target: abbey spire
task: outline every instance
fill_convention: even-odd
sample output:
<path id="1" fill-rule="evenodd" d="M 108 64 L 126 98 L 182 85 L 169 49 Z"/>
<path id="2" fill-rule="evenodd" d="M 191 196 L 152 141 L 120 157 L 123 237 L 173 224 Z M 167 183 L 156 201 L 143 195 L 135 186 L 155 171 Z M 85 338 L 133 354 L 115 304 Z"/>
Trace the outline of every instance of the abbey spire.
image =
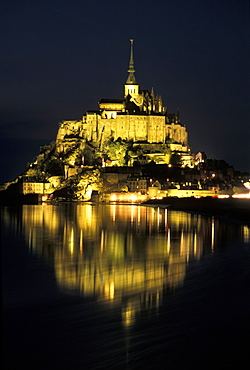
<path id="1" fill-rule="evenodd" d="M 134 62 L 133 51 L 133 46 L 134 40 L 132 39 L 130 39 L 130 44 L 131 42 L 130 49 L 130 53 L 129 68 L 128 70 L 129 74 L 127 79 L 126 84 L 137 84 L 135 76 Z"/>
<path id="2" fill-rule="evenodd" d="M 135 74 L 134 62 L 133 49 L 134 40 L 132 39 L 130 39 L 130 53 L 129 66 L 128 73 L 129 73 L 128 77 L 124 86 L 124 95 L 125 99 L 129 94 L 130 97 L 137 98 L 139 94 L 139 86 L 136 81 Z"/>

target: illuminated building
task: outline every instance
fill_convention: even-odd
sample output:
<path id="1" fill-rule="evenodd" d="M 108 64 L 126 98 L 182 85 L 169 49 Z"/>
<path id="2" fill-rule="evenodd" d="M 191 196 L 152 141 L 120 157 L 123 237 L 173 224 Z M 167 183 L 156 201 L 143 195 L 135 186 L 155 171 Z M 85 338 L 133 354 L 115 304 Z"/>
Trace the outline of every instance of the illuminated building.
<path id="1" fill-rule="evenodd" d="M 139 192 L 143 194 L 146 194 L 149 186 L 150 184 L 150 179 L 146 177 L 142 176 L 138 177 L 134 176 L 136 177 L 130 176 L 132 177 L 128 178 L 128 183 L 129 191 L 134 192 Z"/>
<path id="2" fill-rule="evenodd" d="M 24 195 L 29 194 L 43 194 L 49 189 L 50 185 L 50 183 L 49 182 L 39 181 L 32 181 L 28 179 L 27 181 L 25 177 L 24 176 L 24 180 L 22 183 L 22 191 L 21 191 Z"/>
<path id="3" fill-rule="evenodd" d="M 62 153 L 66 153 L 70 148 L 77 147 L 83 151 L 86 142 L 90 142 L 101 151 L 103 143 L 110 138 L 114 140 L 120 138 L 124 140 L 131 140 L 135 143 L 141 142 L 161 144 L 166 144 L 170 151 L 176 151 L 185 157 L 185 164 L 192 165 L 192 156 L 188 143 L 188 134 L 185 127 L 180 122 L 179 113 L 175 114 L 167 112 L 167 108 L 163 106 L 161 95 L 155 95 L 153 88 L 150 93 L 148 90 L 141 90 L 135 76 L 133 49 L 133 40 L 130 40 L 131 43 L 128 76 L 123 89 L 123 99 L 101 99 L 99 102 L 99 109 L 95 111 L 87 111 L 81 120 L 67 121 L 61 122 L 57 135 L 56 142 L 56 151 Z M 169 163 L 169 157 L 160 158 L 161 163 Z M 145 157 L 146 162 L 153 159 Z"/>

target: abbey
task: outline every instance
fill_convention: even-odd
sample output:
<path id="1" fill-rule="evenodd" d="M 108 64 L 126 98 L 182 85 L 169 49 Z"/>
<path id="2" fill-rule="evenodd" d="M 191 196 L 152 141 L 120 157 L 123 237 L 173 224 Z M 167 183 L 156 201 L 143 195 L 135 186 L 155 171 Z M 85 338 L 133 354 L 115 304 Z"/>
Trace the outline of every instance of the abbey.
<path id="1" fill-rule="evenodd" d="M 183 153 L 189 153 L 188 140 L 188 134 L 185 127 L 180 123 L 179 114 L 172 113 L 171 115 L 163 105 L 161 96 L 155 94 L 153 88 L 150 93 L 148 90 L 141 90 L 135 76 L 133 49 L 133 40 L 130 40 L 130 54 L 128 74 L 123 93 L 123 99 L 100 99 L 97 111 L 87 111 L 82 120 L 72 121 L 64 121 L 60 124 L 56 140 L 56 148 L 57 152 L 66 152 L 77 138 L 81 139 L 82 149 L 87 141 L 101 148 L 103 142 L 111 138 L 116 141 L 119 138 L 132 141 L 136 143 L 140 142 L 168 144 L 170 149 Z"/>

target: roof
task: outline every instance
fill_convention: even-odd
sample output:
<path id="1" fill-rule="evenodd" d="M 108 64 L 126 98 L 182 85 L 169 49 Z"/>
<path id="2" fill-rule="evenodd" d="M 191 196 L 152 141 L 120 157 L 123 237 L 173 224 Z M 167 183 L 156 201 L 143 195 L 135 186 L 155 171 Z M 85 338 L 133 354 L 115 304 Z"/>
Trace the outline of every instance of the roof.
<path id="1" fill-rule="evenodd" d="M 119 104 L 117 103 L 122 104 L 123 104 L 124 100 L 122 99 L 102 99 L 99 101 L 99 105 L 101 103 L 112 103 L 116 104 L 114 103 Z"/>
<path id="2" fill-rule="evenodd" d="M 100 111 L 98 110 L 87 110 L 86 113 L 88 114 L 92 114 L 90 113 L 95 114 L 93 113 L 97 114 L 100 114 Z"/>

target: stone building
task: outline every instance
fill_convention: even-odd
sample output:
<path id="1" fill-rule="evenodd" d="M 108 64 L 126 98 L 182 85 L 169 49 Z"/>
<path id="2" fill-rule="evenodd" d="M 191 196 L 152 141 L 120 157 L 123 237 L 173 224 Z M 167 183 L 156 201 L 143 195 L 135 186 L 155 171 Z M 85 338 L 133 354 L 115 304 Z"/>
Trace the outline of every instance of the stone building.
<path id="1" fill-rule="evenodd" d="M 22 182 L 21 183 L 21 193 L 25 194 L 23 195 L 30 194 L 42 194 L 46 193 L 50 186 L 50 183 L 46 181 L 41 181 L 27 177 L 27 178 L 24 177 Z"/>
<path id="2" fill-rule="evenodd" d="M 74 121 L 64 121 L 60 124 L 56 140 L 56 148 L 57 152 L 65 152 L 72 146 L 79 145 L 83 148 L 86 141 L 91 142 L 101 150 L 103 141 L 111 138 L 115 139 L 132 140 L 133 142 L 144 141 L 150 143 L 159 143 L 163 144 L 178 143 L 178 151 L 190 155 L 190 148 L 188 152 L 188 134 L 185 126 L 180 123 L 179 113 L 168 113 L 167 108 L 163 106 L 161 95 L 155 95 L 153 88 L 150 93 L 148 90 L 141 90 L 135 76 L 134 60 L 133 53 L 133 40 L 130 40 L 130 54 L 128 76 L 124 88 L 123 99 L 100 99 L 97 111 L 87 111 L 82 120 Z"/>
<path id="3" fill-rule="evenodd" d="M 149 186 L 150 184 L 150 180 L 148 177 L 142 176 L 132 176 L 128 178 L 128 187 L 130 192 L 139 192 L 142 194 L 146 194 Z"/>

